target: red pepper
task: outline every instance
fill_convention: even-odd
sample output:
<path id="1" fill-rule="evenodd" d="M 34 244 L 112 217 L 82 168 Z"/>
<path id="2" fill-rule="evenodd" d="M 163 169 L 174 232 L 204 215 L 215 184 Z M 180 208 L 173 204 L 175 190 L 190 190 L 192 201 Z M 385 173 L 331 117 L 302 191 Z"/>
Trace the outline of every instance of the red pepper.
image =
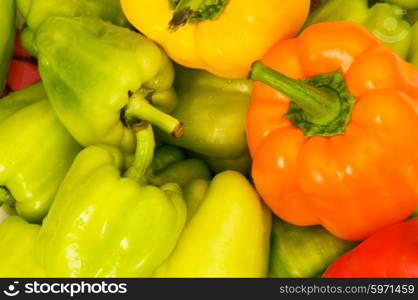
<path id="1" fill-rule="evenodd" d="M 13 54 L 13 59 L 10 65 L 9 70 L 9 75 L 7 81 L 7 83 L 11 90 L 14 91 L 21 89 L 40 81 L 40 76 L 37 67 L 35 63 L 35 59 L 23 48 L 20 42 L 20 31 L 18 30 L 16 31 L 15 44 Z"/>
<path id="2" fill-rule="evenodd" d="M 413 218 L 408 221 L 391 226 L 376 233 L 352 250 L 348 252 L 335 261 L 327 270 L 323 276 L 327 278 L 418 278 L 418 218 Z"/>

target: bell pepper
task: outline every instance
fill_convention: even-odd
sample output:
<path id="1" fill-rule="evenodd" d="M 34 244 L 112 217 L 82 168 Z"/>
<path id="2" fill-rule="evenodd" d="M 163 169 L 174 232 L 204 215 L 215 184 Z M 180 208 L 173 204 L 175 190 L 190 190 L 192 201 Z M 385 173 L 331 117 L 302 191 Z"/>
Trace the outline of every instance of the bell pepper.
<path id="1" fill-rule="evenodd" d="M 411 26 L 404 18 L 406 14 L 406 10 L 402 9 L 400 6 L 386 3 L 376 3 L 370 9 L 367 0 L 330 0 L 325 2 L 315 10 L 309 17 L 305 27 L 321 22 L 330 21 L 352 21 L 363 25 L 369 29 L 375 36 L 403 58 L 406 58 L 411 44 Z"/>
<path id="2" fill-rule="evenodd" d="M 176 104 L 176 96 L 172 86 L 174 79 L 174 72 L 172 64 L 164 52 L 155 44 L 141 35 L 128 29 L 94 18 L 69 18 L 58 17 L 46 19 L 38 28 L 35 34 L 35 42 L 39 56 L 39 70 L 52 106 L 59 119 L 81 145 L 88 146 L 103 143 L 117 146 L 127 153 L 133 152 L 135 145 L 135 135 L 130 126 L 141 120 L 149 121 L 176 136 L 182 135 L 183 126 L 179 121 L 157 109 L 152 104 L 165 109 Z"/>
<path id="3" fill-rule="evenodd" d="M 45 275 L 44 271 L 40 263 L 35 256 L 35 247 L 41 226 L 27 223 L 25 220 L 17 216 L 10 216 L 0 224 L 0 247 L 4 254 L 1 260 L 0 267 L 0 277 L 3 278 L 29 278 L 44 277 Z"/>
<path id="4" fill-rule="evenodd" d="M 418 69 L 404 61 L 379 41 L 361 25 L 346 21 L 320 23 L 310 26 L 297 38 L 279 43 L 268 52 L 261 63 L 254 64 L 251 77 L 258 81 L 254 87 L 253 100 L 247 119 L 247 132 L 250 151 L 253 159 L 252 174 L 257 190 L 277 216 L 292 224 L 303 226 L 321 224 L 339 238 L 352 241 L 361 240 L 386 226 L 403 220 L 412 214 L 418 203 L 418 191 L 415 186 L 418 179 L 418 156 L 415 143 L 418 139 Z"/>
<path id="5" fill-rule="evenodd" d="M 61 124 L 56 117 L 49 104 L 42 85 L 37 84 L 10 94 L 0 101 L 0 205 L 4 203 L 14 206 L 20 216 L 31 222 L 40 222 L 47 212 L 50 205 L 61 182 L 75 157 L 79 151 L 80 147 Z"/>
<path id="6" fill-rule="evenodd" d="M 197 179 L 209 180 L 211 177 L 211 173 L 206 163 L 199 159 L 195 158 L 186 158 L 186 153 L 182 149 L 167 145 L 162 145 L 156 149 L 150 173 L 147 178 L 149 183 L 158 186 L 173 182 L 177 183 L 181 187 L 183 187 L 191 181 Z"/>
<path id="7" fill-rule="evenodd" d="M 166 261 L 155 272 L 154 277 L 263 277 L 267 275 L 271 221 L 271 214 L 259 198 L 253 187 L 242 174 L 234 171 L 227 171 L 217 175 L 211 182 L 200 180 L 191 181 L 185 189 L 185 198 L 188 209 L 188 221 L 175 249 Z"/>
<path id="8" fill-rule="evenodd" d="M 329 266 L 324 275 L 325 278 L 387 278 L 418 278 L 418 218 L 414 218 L 404 222 L 390 226 L 374 234 L 355 248 L 339 258 Z"/>
<path id="9" fill-rule="evenodd" d="M 47 276 L 58 277 L 149 277 L 152 273 L 167 257 L 174 247 L 186 221 L 186 208 L 180 187 L 174 183 L 169 183 L 158 188 L 147 183 L 146 175 L 151 165 L 155 145 L 152 127 L 145 125 L 137 131 L 137 147 L 134 161 L 129 168 L 125 171 L 123 155 L 118 149 L 108 145 L 87 147 L 78 155 L 59 189 L 50 211 L 44 221 L 39 238 L 39 256 L 45 268 Z"/>
<path id="10" fill-rule="evenodd" d="M 200 155 L 195 153 L 191 153 L 191 155 L 196 156 L 200 158 L 206 162 L 213 174 L 217 174 L 228 170 L 235 171 L 239 172 L 247 176 L 249 176 L 251 172 L 251 158 L 249 154 L 248 149 L 244 154 L 239 157 L 235 159 L 230 159 L 226 158 L 226 159 L 210 157 L 211 156 Z"/>
<path id="11" fill-rule="evenodd" d="M 129 21 L 141 32 L 164 47 L 170 57 L 179 64 L 191 68 L 203 69 L 218 76 L 229 78 L 242 78 L 246 76 L 252 62 L 260 58 L 277 41 L 291 37 L 298 32 L 305 21 L 309 11 L 310 0 L 266 0 L 259 2 L 251 0 L 143 0 L 122 0 L 121 4 L 124 12 Z"/>
<path id="12" fill-rule="evenodd" d="M 354 247 L 356 243 L 345 241 L 337 238 L 320 226 L 301 227 L 290 224 L 274 216 L 273 220 L 270 257 L 269 277 L 276 278 L 307 278 L 320 277 L 328 266 L 336 259 Z"/>
<path id="13" fill-rule="evenodd" d="M 413 65 L 418 67 L 418 19 L 413 26 L 412 29 L 412 39 L 411 46 L 409 50 L 408 57 L 408 61 L 410 61 Z"/>
<path id="14" fill-rule="evenodd" d="M 12 59 L 10 66 L 9 76 L 7 82 L 13 92 L 23 88 L 27 87 L 40 81 L 40 78 L 37 67 L 32 63 L 27 61 Z"/>
<path id="15" fill-rule="evenodd" d="M 60 1 L 58 4 L 56 0 L 16 0 L 18 10 L 23 17 L 26 23 L 22 36 L 24 46 L 32 55 L 36 55 L 36 49 L 32 45 L 33 41 L 32 39 L 34 30 L 44 21 L 51 17 L 76 17 L 80 16 L 93 17 L 97 17 L 121 26 L 129 26 L 129 23 L 126 19 L 122 11 L 119 0 L 82 0 Z"/>
<path id="16" fill-rule="evenodd" d="M 418 8 L 418 1 L 416 0 L 382 0 L 386 2 L 395 4 L 400 6 L 406 9 L 414 9 Z"/>
<path id="17" fill-rule="evenodd" d="M 9 71 L 9 75 L 7 79 L 7 83 L 12 91 L 16 91 L 29 86 L 40 81 L 40 76 L 36 64 L 36 59 L 29 54 L 23 47 L 20 41 L 21 32 L 18 28 L 16 30 L 13 53 L 13 58 L 10 64 Z"/>
<path id="18" fill-rule="evenodd" d="M 6 80 L 8 72 L 10 60 L 11 61 L 14 42 L 14 38 L 16 23 L 16 13 L 15 0 L 2 0 L 0 3 L 0 97 L 4 90 L 6 84 Z"/>
<path id="19" fill-rule="evenodd" d="M 229 80 L 217 77 L 205 71 L 188 69 L 176 66 L 175 87 L 177 94 L 178 102 L 171 114 L 174 117 L 182 121 L 185 125 L 184 135 L 177 138 L 161 130 L 157 130 L 156 134 L 161 141 L 185 148 L 201 158 L 209 161 L 216 160 L 230 160 L 235 161 L 244 159 L 247 151 L 247 144 L 245 132 L 246 112 L 251 102 L 252 81 L 243 79 Z"/>

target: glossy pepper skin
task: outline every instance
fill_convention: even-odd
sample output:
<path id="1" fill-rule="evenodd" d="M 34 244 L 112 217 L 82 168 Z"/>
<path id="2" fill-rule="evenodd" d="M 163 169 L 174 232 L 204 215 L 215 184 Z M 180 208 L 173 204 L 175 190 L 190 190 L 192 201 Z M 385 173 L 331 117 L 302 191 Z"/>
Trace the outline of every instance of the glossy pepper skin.
<path id="1" fill-rule="evenodd" d="M 337 259 L 327 270 L 324 275 L 325 278 L 418 278 L 418 218 L 414 218 L 404 222 L 390 226 L 374 234 L 354 249 Z"/>
<path id="2" fill-rule="evenodd" d="M 171 115 L 180 120 L 186 125 L 183 137 L 176 138 L 160 130 L 156 131 L 158 138 L 164 142 L 182 147 L 215 164 L 217 160 L 230 160 L 237 161 L 247 154 L 247 144 L 245 130 L 246 112 L 251 102 L 251 95 L 253 84 L 251 80 L 238 79 L 234 80 L 221 78 L 202 70 L 188 69 L 177 66 L 176 71 L 175 88 L 177 92 L 178 102 Z M 230 167 L 234 167 L 231 161 Z"/>
<path id="3" fill-rule="evenodd" d="M 406 10 L 397 5 L 386 3 L 377 3 L 370 7 L 367 0 L 330 0 L 324 2 L 322 5 L 315 9 L 309 17 L 305 27 L 321 22 L 330 21 L 352 21 L 363 25 L 380 40 L 403 58 L 407 57 L 411 42 L 412 37 L 411 26 L 404 18 L 406 14 Z M 399 1 L 391 1 L 394 3 Z"/>
<path id="4" fill-rule="evenodd" d="M 215 75 L 227 78 L 245 78 L 252 62 L 260 58 L 276 42 L 290 37 L 297 33 L 305 21 L 309 11 L 310 0 L 265 0 L 261 1 L 245 0 L 216 1 L 215 6 L 211 0 L 184 0 L 180 1 L 172 0 L 121 0 L 123 10 L 129 21 L 141 32 L 151 39 L 162 45 L 172 59 L 181 65 L 191 68 L 203 69 Z M 186 12 L 192 12 L 191 16 Z"/>
<path id="5" fill-rule="evenodd" d="M 35 256 L 35 247 L 41 226 L 27 223 L 26 221 L 18 216 L 9 216 L 0 225 L 0 248 L 7 254 L 2 257 L 0 265 L 0 277 L 5 278 L 29 278 L 44 277 L 45 275 L 44 271 L 40 263 Z"/>
<path id="6" fill-rule="evenodd" d="M 9 66 L 10 61 L 12 57 L 13 48 L 16 23 L 16 13 L 15 0 L 2 0 L 0 3 L 0 96 L 1 96 L 5 87 Z"/>
<path id="7" fill-rule="evenodd" d="M 227 171 L 216 175 L 211 182 L 200 180 L 193 181 L 184 190 L 188 211 L 188 222 L 173 252 L 163 265 L 158 268 L 153 276 L 158 277 L 266 277 L 269 257 L 269 248 L 271 221 L 271 214 L 259 198 L 252 186 L 242 174 L 232 171 Z"/>
<path id="8" fill-rule="evenodd" d="M 142 120 L 149 121 L 177 136 L 182 133 L 182 123 L 156 109 L 150 102 L 165 109 L 176 104 L 176 95 L 172 88 L 174 77 L 173 67 L 168 57 L 156 44 L 137 33 L 95 18 L 68 18 L 58 17 L 48 19 L 39 26 L 35 34 L 35 42 L 39 55 L 39 70 L 52 106 L 59 119 L 80 144 L 87 146 L 103 143 L 118 146 L 125 152 L 133 152 L 135 145 L 135 137 L 130 125 Z"/>
<path id="9" fill-rule="evenodd" d="M 328 266 L 336 259 L 353 248 L 356 244 L 346 241 L 337 238 L 320 226 L 311 226 L 305 227 L 295 226 L 284 221 L 274 216 L 273 220 L 269 272 L 269 277 L 276 278 L 307 278 L 320 277 Z"/>
<path id="10" fill-rule="evenodd" d="M 151 164 L 155 145 L 151 125 L 140 129 L 137 134 L 138 144 L 134 162 L 127 170 L 123 171 L 123 154 L 113 146 L 91 146 L 79 153 L 60 188 L 49 213 L 45 219 L 39 236 L 39 255 L 45 267 L 47 276 L 57 277 L 149 277 L 152 273 L 166 258 L 174 247 L 186 220 L 186 208 L 180 187 L 174 183 L 165 184 L 160 189 L 146 182 L 146 173 Z"/>
<path id="11" fill-rule="evenodd" d="M 6 203 L 15 207 L 20 216 L 31 222 L 40 222 L 47 212 L 58 188 L 73 160 L 79 151 L 80 147 L 61 124 L 56 117 L 49 104 L 43 88 L 42 84 L 37 84 L 13 93 L 0 100 L 0 189 L 1 193 L 0 204 Z"/>
<path id="12" fill-rule="evenodd" d="M 129 22 L 125 18 L 121 8 L 119 0 L 74 0 L 68 1 L 46 0 L 16 0 L 18 10 L 26 22 L 24 30 L 22 34 L 22 40 L 25 47 L 30 51 L 32 55 L 36 55 L 36 51 L 32 44 L 34 40 L 32 40 L 34 31 L 42 22 L 51 17 L 76 17 L 80 16 L 93 17 L 97 17 L 110 22 L 116 25 L 125 26 L 129 26 Z"/>
<path id="13" fill-rule="evenodd" d="M 253 102 L 247 117 L 247 132 L 250 150 L 253 160 L 252 175 L 258 191 L 276 215 L 290 223 L 303 226 L 321 224 L 337 237 L 347 240 L 361 240 L 382 228 L 401 221 L 411 215 L 417 206 L 418 196 L 416 185 L 418 173 L 418 157 L 416 149 L 418 118 L 417 112 L 418 84 L 418 70 L 404 61 L 382 44 L 363 27 L 355 23 L 342 21 L 338 22 L 326 22 L 310 26 L 297 38 L 280 43 L 264 56 L 263 62 L 275 70 L 268 81 L 282 84 L 289 81 L 292 100 L 276 90 L 260 82 L 256 83 L 253 94 Z M 252 72 L 253 79 L 260 80 L 267 74 L 260 63 Z M 310 78 L 303 81 L 296 81 L 292 79 Z M 299 89 L 295 94 L 293 88 Z"/>

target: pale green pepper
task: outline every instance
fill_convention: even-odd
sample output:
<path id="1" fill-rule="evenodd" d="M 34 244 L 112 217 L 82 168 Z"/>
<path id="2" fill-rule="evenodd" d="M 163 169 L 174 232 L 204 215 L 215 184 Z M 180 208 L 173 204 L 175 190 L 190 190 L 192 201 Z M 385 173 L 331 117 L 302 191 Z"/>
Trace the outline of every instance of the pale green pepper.
<path id="1" fill-rule="evenodd" d="M 60 188 L 49 213 L 45 219 L 40 233 L 38 254 L 48 276 L 59 277 L 149 277 L 160 264 L 166 259 L 173 249 L 182 230 L 186 219 L 186 208 L 180 187 L 174 183 L 169 183 L 158 188 L 147 183 L 147 174 L 152 162 L 155 145 L 151 126 L 145 125 L 137 129 L 137 147 L 134 161 L 125 172 L 123 156 L 119 150 L 111 146 L 91 146 L 80 152 Z"/>
<path id="2" fill-rule="evenodd" d="M 8 95 L 0 100 L 0 205 L 5 204 L 15 208 L 20 216 L 31 222 L 40 222 L 47 212 L 62 180 L 81 148 L 62 125 L 57 118 L 50 106 L 44 90 L 42 84 L 38 83 Z"/>
<path id="3" fill-rule="evenodd" d="M 131 127 L 139 121 L 148 121 L 175 136 L 182 136 L 184 126 L 176 119 L 156 108 L 164 108 L 176 106 L 176 95 L 172 86 L 174 79 L 174 72 L 172 64 L 165 52 L 155 43 L 141 35 L 126 28 L 114 25 L 96 18 L 79 17 L 75 18 L 54 17 L 46 20 L 37 28 L 35 35 L 35 42 L 38 52 L 40 73 L 52 107 L 60 120 L 81 145 L 86 146 L 104 143 L 117 146 L 127 153 L 133 153 L 135 146 L 135 135 Z"/>
<path id="4" fill-rule="evenodd" d="M 41 226 L 27 223 L 25 220 L 17 216 L 10 216 L 0 224 L 0 248 L 3 254 L 0 260 L 0 277 L 17 278 L 29 278 L 44 277 L 45 275 L 44 271 L 40 263 L 35 256 L 35 247 Z"/>
<path id="5" fill-rule="evenodd" d="M 156 272 L 154 277 L 266 277 L 268 268 L 271 220 L 271 213 L 262 202 L 253 187 L 242 174 L 232 171 L 227 171 L 217 175 L 211 182 L 200 180 L 191 181 L 185 189 L 184 194 L 188 209 L 188 222 L 172 254 Z"/>

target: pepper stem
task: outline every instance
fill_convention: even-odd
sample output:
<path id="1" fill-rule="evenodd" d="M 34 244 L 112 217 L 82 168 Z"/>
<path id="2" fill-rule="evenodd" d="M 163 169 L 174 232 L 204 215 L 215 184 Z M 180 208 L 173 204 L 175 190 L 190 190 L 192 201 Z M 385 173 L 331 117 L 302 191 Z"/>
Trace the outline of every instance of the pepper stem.
<path id="1" fill-rule="evenodd" d="M 303 130 L 306 136 L 330 136 L 343 133 L 350 119 L 353 107 L 356 99 L 350 93 L 346 86 L 345 80 L 340 71 L 333 73 L 323 74 L 310 78 L 302 80 L 296 80 L 288 77 L 266 66 L 260 62 L 255 62 L 251 68 L 250 78 L 264 83 L 288 96 L 291 100 L 288 113 L 285 116 L 297 127 Z"/>
<path id="2" fill-rule="evenodd" d="M 326 124 L 333 120 L 338 116 L 340 109 L 340 104 L 338 100 L 338 96 L 330 90 L 327 90 L 314 87 L 301 81 L 295 80 L 284 75 L 272 69 L 267 67 L 260 62 L 255 62 L 251 71 L 251 78 L 262 82 L 272 87 L 286 95 L 302 109 L 305 115 L 306 119 L 312 123 L 320 125 Z"/>
<path id="3" fill-rule="evenodd" d="M 158 127 L 162 130 L 169 133 L 175 137 L 181 137 L 184 133 L 184 125 L 178 120 L 170 115 L 163 112 L 158 109 L 151 104 L 144 97 L 140 92 L 135 92 L 131 97 L 127 108 L 125 112 L 125 119 L 128 124 L 133 124 L 139 121 L 147 121 L 152 124 Z"/>
<path id="4" fill-rule="evenodd" d="M 169 31 L 172 32 L 176 31 L 180 26 L 184 26 L 188 23 L 195 23 L 203 21 L 209 19 L 213 20 L 219 17 L 222 13 L 229 0 L 169 0 L 169 5 L 174 11 L 173 17 L 169 23 Z"/>
<path id="5" fill-rule="evenodd" d="M 4 204 L 13 205 L 15 201 L 15 200 L 8 189 L 4 187 L 1 186 L 0 189 L 0 206 Z"/>
<path id="6" fill-rule="evenodd" d="M 137 144 L 134 160 L 132 164 L 125 173 L 125 177 L 132 179 L 142 185 L 145 185 L 147 182 L 147 174 L 151 166 L 153 160 L 155 148 L 156 146 L 153 132 L 152 127 L 148 122 L 142 122 L 135 125 Z"/>

